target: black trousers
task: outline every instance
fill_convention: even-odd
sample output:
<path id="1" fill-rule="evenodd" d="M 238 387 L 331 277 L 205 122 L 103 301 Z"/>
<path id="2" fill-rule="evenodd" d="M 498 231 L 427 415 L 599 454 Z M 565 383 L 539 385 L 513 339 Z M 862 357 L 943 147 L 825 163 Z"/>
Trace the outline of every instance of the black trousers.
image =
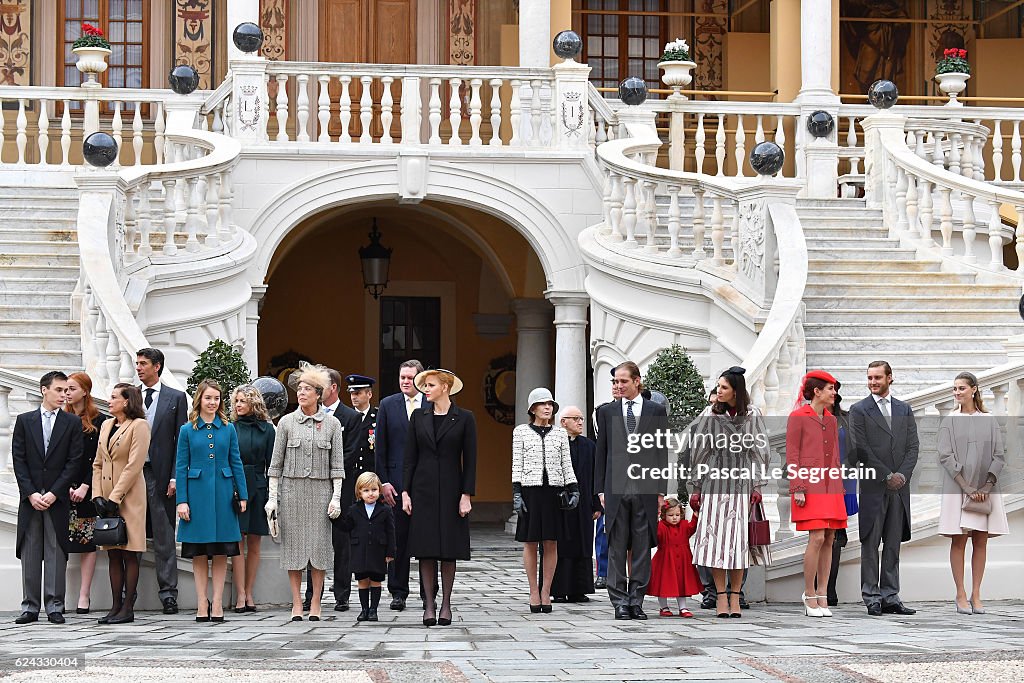
<path id="1" fill-rule="evenodd" d="M 610 600 L 614 607 L 627 606 L 642 607 L 651 575 L 651 537 L 650 524 L 643 504 L 644 496 L 639 494 L 630 494 L 622 496 L 615 519 L 607 530 L 609 561 L 607 583 Z M 627 579 L 627 552 L 633 551 Z"/>

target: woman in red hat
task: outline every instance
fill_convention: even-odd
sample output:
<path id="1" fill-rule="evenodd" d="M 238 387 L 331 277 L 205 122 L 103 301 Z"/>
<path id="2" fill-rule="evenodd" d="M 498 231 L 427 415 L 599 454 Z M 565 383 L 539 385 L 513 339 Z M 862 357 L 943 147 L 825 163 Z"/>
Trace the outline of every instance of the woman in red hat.
<path id="1" fill-rule="evenodd" d="M 834 404 L 836 379 L 827 372 L 816 370 L 807 373 L 802 382 L 800 396 L 809 403 L 798 408 L 790 414 L 787 426 L 786 455 L 792 502 L 791 515 L 798 531 L 809 531 L 803 564 L 805 591 L 802 597 L 805 616 L 820 617 L 832 616 L 827 604 L 827 594 L 816 595 L 815 578 L 822 577 L 818 584 L 825 586 L 829 575 L 835 530 L 847 527 L 843 482 L 840 476 L 840 459 L 838 422 L 828 409 Z"/>

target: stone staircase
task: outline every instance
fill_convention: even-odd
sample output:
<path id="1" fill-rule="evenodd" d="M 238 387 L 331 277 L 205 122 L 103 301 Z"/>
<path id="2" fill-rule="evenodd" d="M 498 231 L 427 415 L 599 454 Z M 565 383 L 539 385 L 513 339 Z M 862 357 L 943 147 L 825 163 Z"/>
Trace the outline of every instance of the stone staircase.
<path id="1" fill-rule="evenodd" d="M 952 379 L 960 371 L 980 372 L 1008 361 L 1002 343 L 1009 336 L 1024 332 L 1017 310 L 1020 288 L 1013 285 L 979 284 L 975 275 L 941 271 L 941 261 L 917 261 L 913 249 L 900 248 L 898 240 L 889 238 L 879 210 L 866 208 L 862 200 L 799 200 L 798 210 L 808 247 L 809 272 L 805 296 L 806 314 L 804 326 L 807 349 L 807 368 L 825 368 L 843 382 L 846 405 L 866 394 L 865 375 L 868 362 L 878 359 L 889 360 L 894 372 L 894 394 L 902 396 Z"/>
<path id="2" fill-rule="evenodd" d="M 76 188 L 21 187 L 0 187 L 0 367 L 38 377 L 50 369 L 77 370 L 82 368 L 81 342 L 78 322 L 70 320 L 70 299 L 79 276 L 79 250 L 76 227 L 78 192 Z"/>

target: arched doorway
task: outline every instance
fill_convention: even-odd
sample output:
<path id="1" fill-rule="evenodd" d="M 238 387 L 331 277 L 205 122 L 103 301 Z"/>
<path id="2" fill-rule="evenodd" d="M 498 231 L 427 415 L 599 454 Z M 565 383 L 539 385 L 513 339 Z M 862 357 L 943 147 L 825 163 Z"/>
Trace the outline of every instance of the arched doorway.
<path id="1" fill-rule="evenodd" d="M 267 268 L 266 287 L 258 325 L 258 366 L 261 374 L 277 373 L 281 365 L 303 358 L 335 368 L 340 372 L 368 374 L 379 379 L 373 402 L 397 390 L 397 363 L 415 357 L 426 365 L 453 368 L 467 386 L 455 400 L 476 414 L 479 450 L 476 520 L 500 520 L 508 510 L 511 430 L 516 420 L 514 370 L 517 354 L 530 366 L 550 373 L 554 363 L 554 309 L 545 297 L 548 282 L 538 255 L 519 231 L 498 218 L 472 208 L 428 200 L 411 206 L 391 201 L 373 201 L 327 208 L 303 219 L 281 239 Z M 364 289 L 358 249 L 366 244 L 374 219 L 386 246 L 392 248 L 389 285 L 377 300 Z M 522 354 L 524 334 L 531 350 Z"/>

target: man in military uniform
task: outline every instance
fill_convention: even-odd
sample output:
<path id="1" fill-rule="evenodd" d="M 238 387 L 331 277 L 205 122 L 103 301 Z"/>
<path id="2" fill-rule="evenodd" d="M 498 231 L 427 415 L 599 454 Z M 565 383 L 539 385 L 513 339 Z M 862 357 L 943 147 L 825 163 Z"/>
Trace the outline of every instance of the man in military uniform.
<path id="1" fill-rule="evenodd" d="M 358 374 L 351 374 L 345 377 L 352 407 L 358 415 L 359 420 L 354 430 L 352 448 L 346 450 L 344 461 L 345 475 L 341 501 L 343 511 L 356 501 L 354 486 L 359 476 L 368 471 L 374 471 L 375 461 L 374 445 L 378 409 L 372 405 L 374 378 Z M 350 553 L 350 541 L 348 533 L 339 527 L 340 517 L 333 524 L 332 540 L 335 554 L 334 573 L 335 596 L 338 601 L 335 610 L 342 611 L 348 608 L 347 597 L 351 584 Z M 341 597 L 344 593 L 346 598 L 343 603 Z"/>

